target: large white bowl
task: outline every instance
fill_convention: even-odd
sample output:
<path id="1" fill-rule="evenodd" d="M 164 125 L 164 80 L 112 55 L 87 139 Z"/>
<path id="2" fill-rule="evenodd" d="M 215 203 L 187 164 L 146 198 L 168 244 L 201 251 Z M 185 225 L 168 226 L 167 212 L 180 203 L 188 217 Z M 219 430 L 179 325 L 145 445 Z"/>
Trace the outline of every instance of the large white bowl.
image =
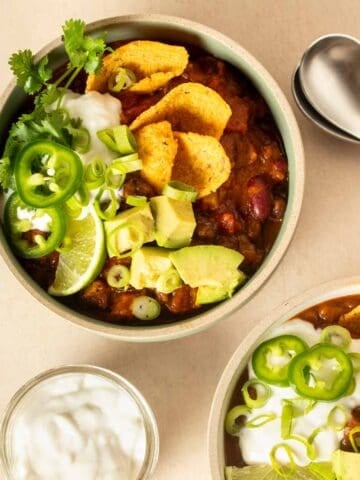
<path id="1" fill-rule="evenodd" d="M 297 123 L 288 102 L 277 84 L 261 64 L 249 53 L 235 42 L 218 32 L 203 25 L 180 18 L 157 15 L 130 15 L 102 20 L 88 25 L 87 30 L 92 33 L 107 31 L 107 41 L 147 38 L 164 40 L 195 45 L 230 63 L 243 72 L 253 83 L 269 105 L 282 137 L 288 160 L 289 170 L 289 188 L 288 203 L 284 221 L 276 241 L 261 267 L 248 283 L 235 294 L 233 298 L 218 305 L 204 313 L 194 315 L 188 319 L 160 326 L 129 327 L 110 324 L 95 320 L 64 306 L 41 289 L 24 271 L 12 252 L 0 227 L 0 252 L 9 268 L 34 297 L 54 312 L 78 325 L 98 333 L 112 336 L 123 340 L 144 342 L 174 339 L 203 330 L 241 306 L 257 292 L 276 268 L 285 252 L 293 235 L 298 219 L 302 202 L 304 182 L 304 160 L 303 147 Z M 0 140 L 4 140 L 10 123 L 20 109 L 25 97 L 22 91 L 12 82 L 0 98 Z M 50 54 L 50 63 L 53 67 L 60 66 L 65 60 L 63 48 L 60 39 L 56 39 L 41 50 L 37 55 L 37 60 L 46 54 Z"/>
<path id="2" fill-rule="evenodd" d="M 311 307 L 328 300 L 346 296 L 360 294 L 360 277 L 351 277 L 322 284 L 293 298 L 274 310 L 247 335 L 233 355 L 223 373 L 217 387 L 212 404 L 208 428 L 208 447 L 212 476 L 212 480 L 224 480 L 224 469 L 225 465 L 224 450 L 224 423 L 232 395 L 242 373 L 246 367 L 255 348 L 261 341 L 270 328 L 280 325 L 305 310 Z"/>

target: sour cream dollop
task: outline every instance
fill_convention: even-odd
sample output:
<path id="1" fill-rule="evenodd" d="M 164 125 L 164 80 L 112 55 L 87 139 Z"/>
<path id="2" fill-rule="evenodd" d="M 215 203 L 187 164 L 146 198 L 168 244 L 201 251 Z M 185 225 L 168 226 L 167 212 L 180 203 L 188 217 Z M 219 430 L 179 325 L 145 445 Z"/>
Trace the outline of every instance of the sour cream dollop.
<path id="1" fill-rule="evenodd" d="M 275 420 L 271 421 L 260 427 L 254 428 L 242 428 L 239 435 L 239 444 L 245 462 L 250 465 L 255 464 L 270 464 L 270 452 L 275 445 L 283 443 L 287 444 L 295 455 L 294 460 L 300 466 L 307 466 L 311 461 L 307 455 L 306 448 L 303 444 L 295 440 L 284 440 L 281 435 L 281 416 L 284 399 L 293 399 L 298 396 L 294 389 L 271 386 L 272 394 L 268 401 L 263 407 L 254 409 L 248 419 L 249 421 L 263 414 L 274 413 L 276 416 Z M 355 375 L 356 385 L 354 392 L 350 395 L 333 402 L 318 401 L 310 411 L 303 416 L 293 419 L 292 434 L 302 436 L 307 440 L 317 427 L 325 427 L 315 438 L 314 445 L 317 454 L 316 461 L 330 461 L 332 453 L 337 449 L 343 436 L 343 431 L 333 431 L 328 425 L 328 415 L 335 406 L 343 406 L 350 412 L 356 406 L 360 405 L 360 372 Z M 309 346 L 313 346 L 320 341 L 321 329 L 315 329 L 311 323 L 298 319 L 294 319 L 271 331 L 268 338 L 274 337 L 286 334 L 295 335 L 303 339 Z M 360 353 L 360 340 L 352 340 L 349 351 Z M 289 459 L 283 450 L 279 450 L 277 457 L 279 461 L 286 463 Z M 250 361 L 248 365 L 250 379 L 255 377 Z"/>
<path id="2" fill-rule="evenodd" d="M 121 112 L 121 103 L 118 99 L 107 93 L 103 94 L 93 91 L 83 94 L 79 94 L 69 91 L 63 96 L 61 107 L 67 110 L 71 118 L 80 118 L 82 121 L 82 126 L 86 128 L 90 135 L 90 148 L 88 152 L 84 154 L 78 154 L 85 165 L 95 157 L 101 157 L 108 165 L 116 157 L 116 153 L 110 151 L 106 145 L 97 137 L 97 131 L 119 125 Z"/>
<path id="3" fill-rule="evenodd" d="M 147 438 L 145 421 L 138 404 L 127 391 L 114 381 L 105 377 L 89 373 L 74 373 L 71 372 L 48 378 L 35 387 L 21 400 L 14 413 L 11 430 L 9 451 L 11 451 L 14 478 L 24 480 L 137 480 L 142 469 L 147 453 Z"/>

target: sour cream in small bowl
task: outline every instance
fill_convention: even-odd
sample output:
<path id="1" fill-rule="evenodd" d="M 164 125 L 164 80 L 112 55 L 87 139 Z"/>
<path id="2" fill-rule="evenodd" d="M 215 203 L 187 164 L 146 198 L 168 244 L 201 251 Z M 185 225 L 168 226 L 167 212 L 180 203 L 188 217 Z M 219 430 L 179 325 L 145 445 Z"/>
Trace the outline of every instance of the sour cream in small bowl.
<path id="1" fill-rule="evenodd" d="M 85 365 L 75 366 L 71 365 L 49 370 L 32 379 L 17 392 L 9 403 L 1 425 L 0 438 L 0 458 L 4 475 L 7 480 L 116 480 L 144 480 L 149 478 L 156 465 L 159 449 L 158 433 L 155 418 L 145 399 L 130 383 L 116 373 L 98 367 Z"/>

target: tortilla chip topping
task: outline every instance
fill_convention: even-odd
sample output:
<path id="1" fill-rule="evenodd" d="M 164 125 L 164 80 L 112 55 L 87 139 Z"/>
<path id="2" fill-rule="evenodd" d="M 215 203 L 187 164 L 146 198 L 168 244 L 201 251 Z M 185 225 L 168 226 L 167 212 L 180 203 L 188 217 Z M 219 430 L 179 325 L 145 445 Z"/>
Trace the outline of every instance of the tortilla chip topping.
<path id="1" fill-rule="evenodd" d="M 132 71 L 136 75 L 137 82 L 128 89 L 136 93 L 150 93 L 165 85 L 174 77 L 182 74 L 188 62 L 188 53 L 184 47 L 168 45 L 160 42 L 152 41 L 138 40 L 126 44 L 118 48 L 110 54 L 104 57 L 101 71 L 99 75 L 89 75 L 87 80 L 86 91 L 96 90 L 104 94 L 108 89 L 107 85 L 111 75 L 117 72 L 119 68 L 126 68 Z"/>
<path id="2" fill-rule="evenodd" d="M 219 140 L 231 115 L 231 110 L 229 106 L 217 92 L 199 83 L 188 82 L 179 85 L 171 90 L 154 105 L 142 113 L 134 120 L 130 126 L 131 130 L 136 130 L 142 126 L 166 120 L 170 122 L 174 131 L 189 132 L 212 136 Z"/>

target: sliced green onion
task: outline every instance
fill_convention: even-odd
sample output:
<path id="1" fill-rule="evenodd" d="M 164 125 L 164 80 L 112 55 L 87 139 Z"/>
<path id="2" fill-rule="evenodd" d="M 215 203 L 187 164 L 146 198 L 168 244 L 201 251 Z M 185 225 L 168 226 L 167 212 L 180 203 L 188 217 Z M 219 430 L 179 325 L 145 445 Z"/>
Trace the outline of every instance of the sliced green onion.
<path id="1" fill-rule="evenodd" d="M 122 155 L 127 155 L 136 152 L 136 141 L 134 136 L 127 125 L 121 125 L 114 128 L 114 137 L 117 147 L 117 151 Z"/>
<path id="2" fill-rule="evenodd" d="M 195 188 L 189 185 L 179 181 L 171 181 L 164 186 L 162 193 L 167 196 L 174 199 L 178 200 L 194 202 L 197 197 L 197 192 Z"/>
<path id="3" fill-rule="evenodd" d="M 109 286 L 118 289 L 123 288 L 129 285 L 130 275 L 130 271 L 126 266 L 122 265 L 113 265 L 108 271 L 106 276 L 106 280 Z"/>
<path id="4" fill-rule="evenodd" d="M 88 190 L 85 184 L 82 184 L 79 188 L 77 192 L 73 195 L 80 205 L 83 207 L 88 205 L 90 201 L 90 195 Z"/>
<path id="5" fill-rule="evenodd" d="M 342 431 L 347 423 L 349 419 L 349 413 L 347 409 L 342 405 L 335 405 L 337 406 L 333 407 L 331 411 L 329 412 L 327 420 L 327 424 L 329 428 L 335 431 Z"/>
<path id="6" fill-rule="evenodd" d="M 246 422 L 245 426 L 248 428 L 257 428 L 262 426 L 276 419 L 277 418 L 276 414 L 272 413 L 266 413 L 257 416 Z"/>
<path id="7" fill-rule="evenodd" d="M 69 200 L 66 201 L 65 206 L 67 214 L 72 218 L 76 218 L 80 216 L 83 207 L 75 197 L 76 196 L 72 196 Z"/>
<path id="8" fill-rule="evenodd" d="M 97 132 L 98 137 L 109 149 L 122 155 L 126 155 L 134 153 L 136 150 L 136 142 L 135 138 L 127 125 L 119 125 L 113 128 L 108 128 Z"/>
<path id="9" fill-rule="evenodd" d="M 110 220 L 115 216 L 117 211 L 119 207 L 119 202 L 116 197 L 114 190 L 110 188 L 106 188 L 100 190 L 95 198 L 94 205 L 97 214 L 101 219 L 106 220 Z"/>
<path id="10" fill-rule="evenodd" d="M 133 315 L 137 318 L 141 320 L 152 320 L 158 317 L 161 311 L 161 308 L 159 302 L 153 298 L 148 296 L 139 296 L 132 302 L 131 308 Z"/>
<path id="11" fill-rule="evenodd" d="M 236 436 L 244 425 L 245 420 L 249 415 L 252 411 L 245 405 L 237 405 L 230 410 L 227 414 L 225 420 L 225 430 L 229 435 Z"/>
<path id="12" fill-rule="evenodd" d="M 315 446 L 311 443 L 305 438 L 299 435 L 292 435 L 287 439 L 297 441 L 301 443 L 306 447 L 307 455 L 308 456 L 310 460 L 314 460 L 316 458 L 317 454 Z"/>
<path id="13" fill-rule="evenodd" d="M 296 464 L 294 460 L 294 456 L 292 450 L 286 443 L 280 443 L 275 445 L 272 449 L 270 453 L 270 461 L 273 469 L 281 476 L 285 477 L 290 476 L 295 472 L 296 468 Z M 281 464 L 277 458 L 277 454 L 280 449 L 284 450 L 288 458 L 288 465 Z"/>
<path id="14" fill-rule="evenodd" d="M 345 328 L 339 325 L 330 325 L 322 330 L 320 338 L 320 342 L 334 345 L 344 350 L 348 348 L 351 342 L 351 336 L 349 331 Z"/>
<path id="15" fill-rule="evenodd" d="M 360 353 L 354 352 L 349 353 L 349 355 L 352 362 L 354 371 L 355 372 L 357 373 L 360 372 Z"/>
<path id="16" fill-rule="evenodd" d="M 111 165 L 106 169 L 105 176 L 105 183 L 110 187 L 120 189 L 123 185 L 126 177 L 126 173 L 125 170 L 121 171 L 117 168 L 113 168 Z"/>
<path id="17" fill-rule="evenodd" d="M 320 433 L 324 431 L 325 427 L 321 426 L 322 427 L 317 427 L 311 434 L 308 439 L 309 444 L 312 445 L 314 443 L 316 436 Z"/>
<path id="18" fill-rule="evenodd" d="M 147 197 L 145 196 L 132 195 L 128 195 L 126 198 L 126 204 L 130 205 L 131 206 L 145 206 L 147 202 Z"/>
<path id="19" fill-rule="evenodd" d="M 294 415 L 293 410 L 293 406 L 289 403 L 284 405 L 282 409 L 281 420 L 281 435 L 283 439 L 287 439 L 290 437 L 292 428 L 292 423 Z"/>
<path id="20" fill-rule="evenodd" d="M 354 451 L 358 453 L 360 452 L 360 426 L 356 426 L 352 428 L 349 433 L 349 439 L 351 444 Z"/>
<path id="21" fill-rule="evenodd" d="M 158 279 L 156 283 L 156 288 L 159 292 L 164 293 L 170 293 L 181 286 L 182 281 L 179 274 L 176 269 L 172 268 L 167 271 L 161 274 Z"/>
<path id="22" fill-rule="evenodd" d="M 108 238 L 108 242 L 111 248 L 111 250 L 115 252 L 117 258 L 124 258 L 132 255 L 143 245 L 144 241 L 144 234 L 143 230 L 139 224 L 132 222 L 124 222 L 116 228 L 109 234 Z M 130 238 L 133 245 L 130 250 L 123 252 L 125 251 L 120 250 L 118 245 L 117 238 L 118 234 L 124 229 L 128 229 L 128 234 Z"/>
<path id="23" fill-rule="evenodd" d="M 139 157 L 137 153 L 133 153 L 122 157 L 118 158 L 113 161 L 111 165 L 112 168 L 117 169 L 122 173 L 129 173 L 141 170 L 143 166 L 143 164 Z"/>
<path id="24" fill-rule="evenodd" d="M 111 75 L 108 81 L 108 89 L 113 92 L 117 93 L 121 91 L 121 90 L 125 90 L 129 88 L 137 82 L 135 74 L 130 70 L 121 66 L 118 70 Z"/>
<path id="25" fill-rule="evenodd" d="M 72 138 L 72 149 L 80 153 L 80 154 L 84 154 L 88 152 L 90 148 L 90 144 L 91 140 L 89 132 L 86 128 L 80 127 L 82 128 L 71 129 L 70 134 L 71 132 Z"/>
<path id="26" fill-rule="evenodd" d="M 92 159 L 90 163 L 86 165 L 85 169 L 84 178 L 85 183 L 88 189 L 91 190 L 98 188 L 104 183 L 105 179 L 106 165 L 104 161 L 99 157 L 96 157 Z"/>
<path id="27" fill-rule="evenodd" d="M 271 391 L 270 386 L 260 380 L 256 379 L 249 379 L 243 386 L 241 390 L 244 398 L 245 404 L 250 408 L 257 408 L 261 407 L 266 404 L 271 395 Z M 255 396 L 255 398 L 252 397 Z"/>
<path id="28" fill-rule="evenodd" d="M 289 399 L 283 399 L 283 403 L 285 404 L 289 404 L 292 406 L 293 410 L 293 416 L 294 418 L 302 416 L 308 413 L 313 409 L 317 402 L 314 400 L 304 398 L 300 397 L 295 397 L 297 398 Z"/>

